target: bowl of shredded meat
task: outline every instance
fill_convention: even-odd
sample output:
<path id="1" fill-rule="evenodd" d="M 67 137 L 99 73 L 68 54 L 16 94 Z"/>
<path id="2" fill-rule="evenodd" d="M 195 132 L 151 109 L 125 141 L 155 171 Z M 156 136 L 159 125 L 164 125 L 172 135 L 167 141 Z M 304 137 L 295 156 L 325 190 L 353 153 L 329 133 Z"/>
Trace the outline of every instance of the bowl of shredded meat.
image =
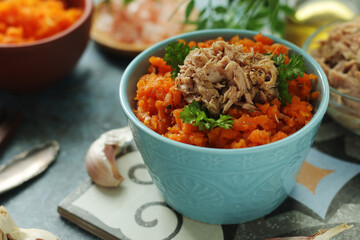
<path id="1" fill-rule="evenodd" d="M 328 105 L 329 89 L 325 74 L 317 62 L 303 50 L 284 40 L 256 32 L 243 30 L 218 29 L 191 32 L 170 38 L 151 47 L 138 55 L 128 66 L 122 76 L 119 92 L 121 107 L 127 119 L 135 141 L 147 168 L 155 184 L 168 205 L 183 215 L 199 221 L 215 224 L 233 224 L 245 222 L 267 215 L 278 207 L 286 198 L 293 187 L 300 168 L 309 151 Z"/>
<path id="2" fill-rule="evenodd" d="M 336 122 L 356 134 L 360 135 L 360 16 L 353 20 L 345 22 L 334 22 L 324 26 L 314 33 L 305 43 L 303 48 L 313 56 L 323 69 L 328 79 L 330 87 L 330 100 L 327 112 Z"/>

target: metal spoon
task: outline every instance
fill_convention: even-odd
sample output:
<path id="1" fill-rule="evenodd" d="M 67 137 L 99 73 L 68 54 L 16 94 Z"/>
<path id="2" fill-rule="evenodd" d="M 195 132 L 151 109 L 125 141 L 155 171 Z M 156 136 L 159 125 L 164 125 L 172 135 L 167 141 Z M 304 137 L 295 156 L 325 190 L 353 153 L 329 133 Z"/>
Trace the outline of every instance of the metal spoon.
<path id="1" fill-rule="evenodd" d="M 8 163 L 0 166 L 0 194 L 5 192 L 20 185 L 43 172 L 56 158 L 57 155 L 60 148 L 58 141 L 50 141 L 43 144 L 34 147 L 16 156 Z"/>

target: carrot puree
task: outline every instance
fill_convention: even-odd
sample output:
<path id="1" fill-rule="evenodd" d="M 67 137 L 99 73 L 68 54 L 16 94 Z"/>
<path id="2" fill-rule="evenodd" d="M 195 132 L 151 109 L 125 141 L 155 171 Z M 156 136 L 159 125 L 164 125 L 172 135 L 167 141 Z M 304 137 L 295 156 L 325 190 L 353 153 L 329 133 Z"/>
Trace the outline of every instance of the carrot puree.
<path id="1" fill-rule="evenodd" d="M 154 131 L 170 139 L 181 142 L 198 146 L 216 148 L 242 148 L 256 146 L 266 144 L 280 140 L 294 133 L 306 125 L 313 117 L 312 111 L 313 107 L 310 102 L 313 99 L 318 97 L 318 92 L 312 90 L 311 80 L 317 80 L 317 76 L 304 73 L 303 77 L 298 77 L 292 81 L 288 81 L 289 85 L 288 89 L 291 96 L 291 102 L 283 106 L 277 98 L 270 102 L 263 104 L 256 104 L 258 110 L 252 111 L 240 108 L 231 108 L 228 114 L 234 117 L 233 127 L 227 130 L 223 128 L 217 127 L 213 129 L 200 131 L 198 127 L 184 122 L 179 117 L 180 113 L 185 105 L 182 93 L 176 89 L 175 83 L 170 74 L 171 69 L 161 57 L 151 57 L 148 73 L 141 77 L 137 84 L 137 91 L 135 99 L 137 102 L 137 107 L 134 111 L 139 120 Z M 255 41 L 246 38 L 241 40 L 237 35 L 228 42 L 237 45 L 243 45 L 245 51 L 249 51 L 253 48 L 255 52 L 264 53 L 288 54 L 288 48 L 283 45 L 275 43 L 270 39 L 260 34 L 254 37 Z M 214 40 L 198 43 L 192 41 L 188 43 L 191 46 L 206 47 L 210 47 L 214 41 L 222 40 L 222 37 Z"/>
<path id="2" fill-rule="evenodd" d="M 7 44 L 31 42 L 51 36 L 66 29 L 74 23 L 82 15 L 82 10 L 77 8 L 66 8 L 65 2 L 60 0 L 4 0 L 0 2 L 0 43 L 5 43 Z"/>

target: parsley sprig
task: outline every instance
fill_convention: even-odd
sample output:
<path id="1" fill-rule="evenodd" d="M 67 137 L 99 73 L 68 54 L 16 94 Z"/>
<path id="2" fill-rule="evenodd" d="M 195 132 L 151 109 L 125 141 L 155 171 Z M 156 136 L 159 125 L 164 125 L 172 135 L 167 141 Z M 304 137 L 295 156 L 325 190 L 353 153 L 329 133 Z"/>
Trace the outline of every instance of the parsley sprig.
<path id="1" fill-rule="evenodd" d="M 123 6 L 125 6 L 135 0 L 124 0 L 123 2 Z M 110 2 L 110 0 L 102 0 L 107 4 L 111 3 Z"/>
<path id="2" fill-rule="evenodd" d="M 294 10 L 279 0 L 233 0 L 221 1 L 221 5 L 217 3 L 220 1 L 211 0 L 207 0 L 206 4 L 201 4 L 205 7 L 199 10 L 199 16 L 194 20 L 190 20 L 190 14 L 194 11 L 197 0 L 189 0 L 185 13 L 185 24 L 195 25 L 198 30 L 203 29 L 226 28 L 244 29 L 255 30 L 259 30 L 265 26 L 268 26 L 272 33 L 277 33 L 283 36 L 284 34 L 285 25 L 284 16 L 294 16 Z"/>
<path id="3" fill-rule="evenodd" d="M 302 55 L 297 56 L 294 54 L 291 55 L 290 59 L 288 64 L 285 64 L 284 54 L 279 54 L 281 55 L 274 55 L 272 58 L 273 61 L 278 70 L 278 76 L 277 81 L 278 81 L 277 85 L 279 93 L 280 100 L 282 104 L 282 105 L 286 105 L 287 102 L 291 104 L 291 97 L 288 90 L 288 84 L 287 80 L 291 81 L 293 79 L 298 77 L 298 76 L 302 77 L 305 70 L 304 59 Z"/>
<path id="4" fill-rule="evenodd" d="M 224 115 L 220 114 L 219 118 L 217 119 L 212 118 L 208 116 L 206 112 L 206 108 L 198 102 L 194 101 L 192 103 L 184 107 L 183 111 L 181 112 L 179 117 L 186 123 L 190 123 L 194 126 L 198 126 L 200 131 L 207 129 L 212 129 L 216 127 L 220 127 L 226 129 L 232 128 L 233 124 L 233 117 L 229 115 Z"/>
<path id="5" fill-rule="evenodd" d="M 167 65 L 171 66 L 172 71 L 171 72 L 171 79 L 175 79 L 180 71 L 180 67 L 179 66 L 184 64 L 184 61 L 189 52 L 195 48 L 190 48 L 186 43 L 178 42 L 172 42 L 166 47 L 165 52 L 164 60 L 165 60 Z"/>

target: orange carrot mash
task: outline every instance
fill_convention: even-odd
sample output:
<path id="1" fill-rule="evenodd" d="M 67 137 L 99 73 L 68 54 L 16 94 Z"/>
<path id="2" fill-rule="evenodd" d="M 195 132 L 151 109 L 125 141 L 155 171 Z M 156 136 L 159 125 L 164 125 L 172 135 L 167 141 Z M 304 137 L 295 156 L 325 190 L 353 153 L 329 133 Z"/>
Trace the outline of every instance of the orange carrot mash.
<path id="1" fill-rule="evenodd" d="M 228 114 L 234 118 L 233 127 L 227 130 L 223 128 L 217 127 L 213 129 L 200 131 L 198 127 L 184 122 L 178 117 L 186 103 L 183 98 L 182 93 L 176 89 L 175 83 L 170 74 L 171 69 L 162 58 L 156 57 L 151 57 L 148 73 L 141 77 L 137 84 L 137 91 L 135 99 L 137 102 L 137 107 L 134 111 L 139 120 L 154 131 L 170 139 L 181 142 L 198 146 L 217 148 L 242 148 L 256 146 L 265 144 L 280 140 L 296 132 L 308 123 L 313 117 L 312 111 L 313 107 L 310 102 L 313 99 L 318 97 L 318 92 L 313 92 L 312 87 L 311 80 L 317 80 L 317 76 L 304 73 L 303 77 L 298 77 L 292 81 L 288 81 L 289 85 L 288 89 L 291 96 L 291 102 L 283 106 L 277 98 L 270 102 L 263 104 L 256 104 L 258 110 L 252 111 L 241 108 L 231 108 Z M 245 38 L 241 39 L 237 36 L 231 39 L 229 43 L 237 45 L 243 45 L 245 51 L 249 51 L 253 48 L 255 52 L 264 53 L 288 54 L 288 48 L 283 45 L 274 43 L 271 39 L 259 34 L 253 40 Z M 214 40 L 198 43 L 192 41 L 188 43 L 191 46 L 210 47 L 214 41 L 223 40 L 222 37 Z"/>
<path id="2" fill-rule="evenodd" d="M 72 25 L 82 15 L 82 10 L 77 8 L 70 8 L 66 9 L 65 2 L 58 0 L 2 0 L 0 3 L 0 43 L 4 43 L 8 44 L 13 43 L 20 43 L 31 42 L 51 36 L 62 31 Z"/>

